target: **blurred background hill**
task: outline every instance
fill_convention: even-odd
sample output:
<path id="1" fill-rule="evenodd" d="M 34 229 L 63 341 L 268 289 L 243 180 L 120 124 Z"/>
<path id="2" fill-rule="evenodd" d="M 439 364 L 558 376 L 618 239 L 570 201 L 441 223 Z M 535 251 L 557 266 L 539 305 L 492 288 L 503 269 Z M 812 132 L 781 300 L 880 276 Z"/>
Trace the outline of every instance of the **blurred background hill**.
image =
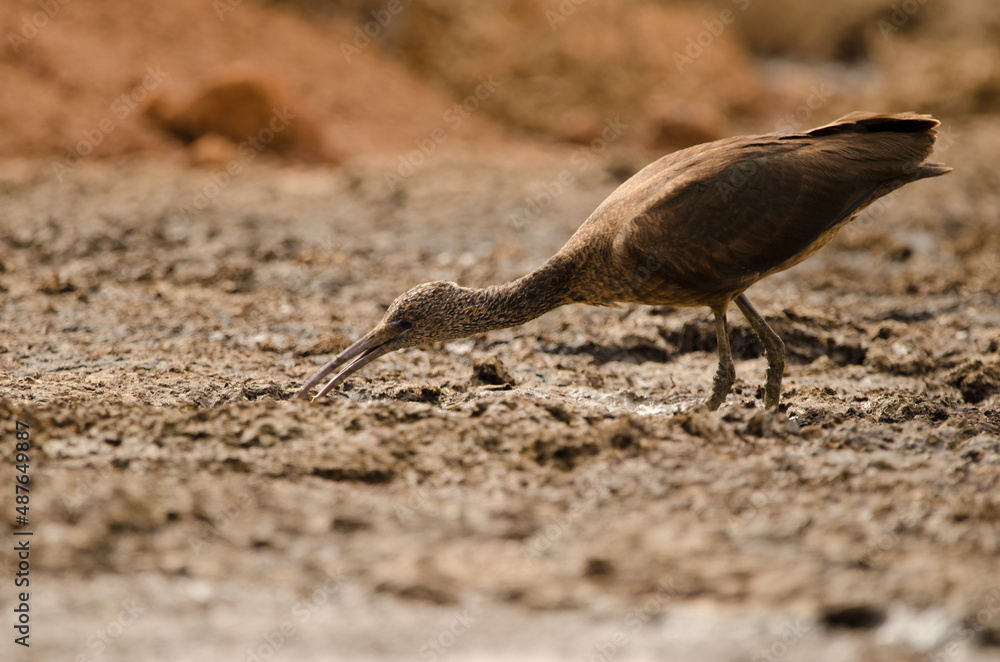
<path id="1" fill-rule="evenodd" d="M 409 153 L 427 139 L 485 147 L 531 143 L 586 143 L 597 138 L 615 116 L 628 126 L 620 144 L 657 153 L 740 132 L 806 128 L 852 109 L 914 110 L 948 117 L 997 111 L 1000 104 L 1000 6 L 987 0 L 953 2 L 862 0 L 823 4 L 778 0 L 647 1 L 608 3 L 591 0 L 486 0 L 472 4 L 451 0 L 176 0 L 172 2 L 93 0 L 9 0 L 0 6 L 0 22 L 6 42 L 0 53 L 0 155 L 63 159 L 152 151 L 204 161 L 225 161 L 246 137 L 267 126 L 274 108 L 289 108 L 291 125 L 262 146 L 289 160 L 337 162 L 356 155 Z"/>

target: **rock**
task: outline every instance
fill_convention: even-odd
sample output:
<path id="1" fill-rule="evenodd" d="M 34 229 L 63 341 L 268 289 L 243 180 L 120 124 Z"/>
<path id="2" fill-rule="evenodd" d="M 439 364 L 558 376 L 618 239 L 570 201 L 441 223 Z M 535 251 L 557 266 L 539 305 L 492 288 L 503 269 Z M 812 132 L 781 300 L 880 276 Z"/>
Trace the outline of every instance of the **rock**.
<path id="1" fill-rule="evenodd" d="M 277 81 L 259 72 L 240 69 L 220 72 L 201 81 L 186 99 L 175 101 L 162 97 L 155 98 L 147 108 L 147 115 L 177 137 L 194 144 L 195 160 L 200 156 L 217 157 L 223 149 L 220 138 L 232 141 L 240 157 L 249 161 L 256 152 L 273 151 L 286 156 L 311 161 L 331 158 L 324 145 L 321 130 L 302 101 L 291 97 Z"/>
<path id="2" fill-rule="evenodd" d="M 510 388 L 515 387 L 515 381 L 507 369 L 496 355 L 491 355 L 485 358 L 478 358 L 473 361 L 473 384 L 482 385 L 504 386 Z"/>
<path id="3" fill-rule="evenodd" d="M 201 136 L 192 143 L 190 150 L 192 163 L 196 165 L 217 165 L 224 164 L 236 156 L 236 145 L 229 139 L 216 133 L 209 132 Z"/>

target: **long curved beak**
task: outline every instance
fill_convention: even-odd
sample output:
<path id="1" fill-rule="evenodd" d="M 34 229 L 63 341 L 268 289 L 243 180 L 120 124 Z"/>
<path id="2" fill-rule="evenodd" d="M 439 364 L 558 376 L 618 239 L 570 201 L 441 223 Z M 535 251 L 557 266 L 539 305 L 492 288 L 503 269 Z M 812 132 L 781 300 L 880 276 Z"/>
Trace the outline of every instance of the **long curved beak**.
<path id="1" fill-rule="evenodd" d="M 326 378 L 328 374 L 340 368 L 333 378 L 318 392 L 314 399 L 323 396 L 345 380 L 352 374 L 378 358 L 398 348 L 394 342 L 400 335 L 399 330 L 391 326 L 380 324 L 378 326 L 338 355 L 316 373 L 311 378 L 293 398 L 298 399 L 306 399 L 310 390 Z"/>

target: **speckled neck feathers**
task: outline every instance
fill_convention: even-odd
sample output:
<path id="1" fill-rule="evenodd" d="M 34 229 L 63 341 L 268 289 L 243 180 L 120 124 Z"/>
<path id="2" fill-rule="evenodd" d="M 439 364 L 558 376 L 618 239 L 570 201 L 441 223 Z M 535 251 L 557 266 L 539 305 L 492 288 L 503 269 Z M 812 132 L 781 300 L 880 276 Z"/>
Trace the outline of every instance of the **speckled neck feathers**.
<path id="1" fill-rule="evenodd" d="M 470 291 L 467 324 L 475 329 L 472 333 L 511 327 L 523 324 L 563 305 L 575 302 L 570 294 L 572 282 L 572 262 L 561 255 L 557 255 L 536 270 L 514 281 Z"/>

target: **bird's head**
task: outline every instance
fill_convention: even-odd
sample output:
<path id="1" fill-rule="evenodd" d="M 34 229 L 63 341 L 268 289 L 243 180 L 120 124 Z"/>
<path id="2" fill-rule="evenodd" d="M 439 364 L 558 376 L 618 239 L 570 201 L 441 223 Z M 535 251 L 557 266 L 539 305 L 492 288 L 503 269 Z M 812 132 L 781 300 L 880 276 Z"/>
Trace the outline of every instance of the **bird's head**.
<path id="1" fill-rule="evenodd" d="M 333 359 L 314 375 L 295 397 L 301 399 L 308 397 L 308 392 L 334 370 L 340 369 L 315 397 L 321 397 L 366 365 L 390 352 L 427 343 L 457 339 L 472 334 L 468 318 L 468 297 L 472 291 L 451 282 L 439 281 L 418 285 L 396 298 L 376 327 Z"/>

